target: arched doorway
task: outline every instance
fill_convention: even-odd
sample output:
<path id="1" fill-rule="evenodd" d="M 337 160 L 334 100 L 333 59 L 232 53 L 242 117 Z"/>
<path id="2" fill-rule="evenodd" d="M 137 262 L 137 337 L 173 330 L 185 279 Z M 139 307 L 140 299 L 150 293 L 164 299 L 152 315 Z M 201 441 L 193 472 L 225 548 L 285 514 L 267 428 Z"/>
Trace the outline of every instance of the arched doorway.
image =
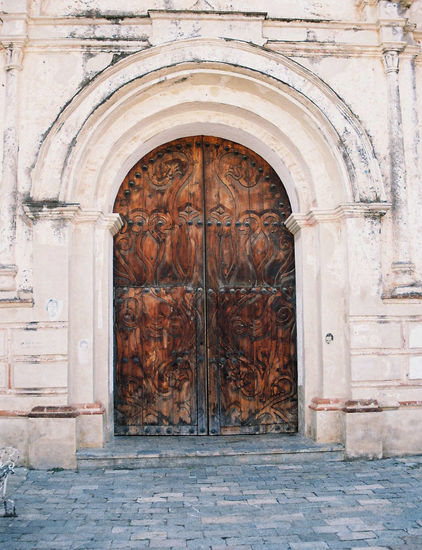
<path id="1" fill-rule="evenodd" d="M 117 195 L 114 211 L 122 216 L 125 224 L 115 237 L 114 256 L 115 370 L 115 433 L 120 434 L 218 434 L 292 432 L 297 430 L 295 283 L 293 238 L 282 222 L 292 213 L 287 194 L 278 176 L 266 161 L 244 146 L 224 139 L 206 136 L 195 136 L 176 140 L 159 147 L 147 155 L 129 171 Z"/>

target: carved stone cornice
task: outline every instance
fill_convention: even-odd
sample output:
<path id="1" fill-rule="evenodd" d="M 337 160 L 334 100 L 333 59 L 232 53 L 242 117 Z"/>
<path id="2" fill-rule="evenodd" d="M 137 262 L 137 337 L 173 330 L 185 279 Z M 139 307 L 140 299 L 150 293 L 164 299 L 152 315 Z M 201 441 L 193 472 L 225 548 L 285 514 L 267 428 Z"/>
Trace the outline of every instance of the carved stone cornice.
<path id="1" fill-rule="evenodd" d="M 28 218 L 34 221 L 41 220 L 66 220 L 68 221 L 73 220 L 80 210 L 80 206 L 79 203 L 61 203 L 57 201 L 29 201 L 23 205 L 24 211 Z"/>
<path id="2" fill-rule="evenodd" d="M 340 205 L 337 209 L 341 213 L 340 218 L 351 218 L 366 217 L 370 216 L 374 217 L 382 217 L 389 211 L 391 207 L 391 203 L 387 202 L 376 202 L 372 203 L 348 203 Z"/>
<path id="3" fill-rule="evenodd" d="M 306 214 L 296 213 L 292 213 L 285 222 L 285 227 L 294 235 L 301 229 L 307 225 L 311 225 Z"/>
<path id="4" fill-rule="evenodd" d="M 118 213 L 112 213 L 104 214 L 103 212 L 95 210 L 84 210 L 80 209 L 77 214 L 73 223 L 78 224 L 89 223 L 94 224 L 99 227 L 104 229 L 108 229 L 112 234 L 112 235 L 116 234 L 123 225 L 123 221 L 121 217 Z"/>
<path id="5" fill-rule="evenodd" d="M 321 209 L 315 209 L 309 210 L 306 214 L 302 213 L 292 213 L 288 218 L 285 223 L 286 228 L 293 234 L 294 234 L 304 227 L 309 226 L 313 226 L 320 223 L 330 223 L 337 222 L 344 219 L 351 218 L 374 217 L 381 217 L 385 215 L 391 207 L 391 204 L 386 202 L 379 202 L 375 203 L 348 203 L 340 205 L 336 208 L 327 210 Z"/>
<path id="6" fill-rule="evenodd" d="M 123 222 L 119 214 L 113 213 L 106 213 L 96 210 L 83 210 L 78 203 L 62 203 L 58 201 L 50 201 L 29 201 L 22 206 L 28 218 L 34 221 L 43 220 L 55 220 L 53 221 L 61 220 L 70 221 L 75 224 L 88 223 L 96 224 L 98 226 L 109 230 L 114 235 L 123 226 Z"/>
<path id="7" fill-rule="evenodd" d="M 98 222 L 99 225 L 109 230 L 113 236 L 123 227 L 123 221 L 120 214 L 114 213 L 107 214 L 103 214 Z"/>

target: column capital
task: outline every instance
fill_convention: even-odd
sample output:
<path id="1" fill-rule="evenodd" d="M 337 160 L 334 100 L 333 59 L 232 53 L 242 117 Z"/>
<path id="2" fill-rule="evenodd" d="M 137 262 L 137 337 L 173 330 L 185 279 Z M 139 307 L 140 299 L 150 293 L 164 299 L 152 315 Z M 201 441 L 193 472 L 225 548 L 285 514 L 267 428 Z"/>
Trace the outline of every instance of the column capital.
<path id="1" fill-rule="evenodd" d="M 393 73 L 399 73 L 399 54 L 400 52 L 396 49 L 389 49 L 383 51 L 383 58 L 385 70 L 386 74 Z"/>
<path id="2" fill-rule="evenodd" d="M 113 237 L 123 226 L 123 221 L 119 213 L 110 213 L 108 214 L 103 214 L 100 218 L 98 222 L 99 226 L 109 230 Z"/>
<path id="3" fill-rule="evenodd" d="M 123 221 L 119 213 L 103 213 L 102 211 L 92 210 L 83 210 L 81 209 L 78 213 L 74 221 L 75 224 L 91 223 L 100 228 L 102 228 L 110 231 L 113 236 L 120 230 L 123 225 Z"/>
<path id="4" fill-rule="evenodd" d="M 3 47 L 5 48 L 6 56 L 5 70 L 8 71 L 15 69 L 22 70 L 23 63 L 24 47 L 24 41 L 12 41 L 10 42 L 2 42 Z"/>
<path id="5" fill-rule="evenodd" d="M 385 43 L 381 45 L 382 47 L 382 51 L 385 70 L 386 74 L 399 72 L 399 67 L 400 53 L 404 50 L 405 44 L 401 43 Z"/>

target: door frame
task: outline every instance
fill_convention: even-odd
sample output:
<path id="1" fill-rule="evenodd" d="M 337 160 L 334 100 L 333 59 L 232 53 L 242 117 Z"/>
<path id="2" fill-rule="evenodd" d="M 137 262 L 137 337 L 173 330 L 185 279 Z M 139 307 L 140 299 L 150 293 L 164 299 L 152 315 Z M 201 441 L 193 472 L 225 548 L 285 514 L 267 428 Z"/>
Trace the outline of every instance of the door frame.
<path id="1" fill-rule="evenodd" d="M 71 258 L 84 256 L 84 260 L 74 265 L 78 273 L 83 269 L 96 272 L 90 288 L 99 310 L 96 319 L 99 326 L 109 326 L 106 333 L 95 328 L 93 334 L 96 345 L 90 358 L 93 363 L 90 384 L 96 400 L 101 401 L 105 408 L 103 437 L 106 441 L 114 436 L 113 384 L 114 380 L 113 318 L 113 234 L 120 228 L 120 216 L 111 213 L 116 194 L 127 172 L 137 160 L 160 145 L 177 138 L 192 135 L 212 135 L 237 142 L 253 150 L 269 163 L 284 183 L 293 211 L 285 226 L 295 235 L 297 350 L 298 399 L 298 432 L 308 436 L 313 435 L 313 410 L 309 407 L 313 398 L 327 393 L 346 395 L 349 379 L 349 349 L 346 332 L 347 320 L 342 309 L 337 312 L 335 322 L 337 339 L 329 351 L 323 350 L 321 339 L 321 323 L 328 323 L 324 317 L 332 323 L 331 312 L 321 310 L 321 302 L 314 299 L 323 291 L 325 295 L 333 296 L 331 285 L 331 267 L 329 262 L 324 265 L 325 257 L 317 250 L 323 231 L 334 232 L 347 221 L 348 217 L 359 218 L 360 225 L 367 218 L 366 213 L 368 208 L 375 212 L 372 206 L 351 208 L 348 204 L 331 209 L 295 213 L 295 204 L 299 211 L 298 187 L 295 183 L 298 172 L 289 169 L 283 161 L 282 151 L 270 147 L 270 136 L 264 136 L 260 139 L 241 129 L 214 123 L 192 123 L 165 129 L 157 136 L 139 146 L 119 169 L 108 196 L 110 205 L 107 214 L 90 210 L 80 210 L 72 223 L 78 237 L 72 240 Z M 71 395 L 82 395 L 80 380 L 86 378 L 86 367 L 81 365 L 70 370 L 69 390 Z M 108 248 L 102 258 L 96 258 L 92 267 L 93 253 L 88 253 L 85 243 L 94 238 L 97 248 Z M 81 330 L 75 329 L 76 324 L 73 320 L 70 332 L 70 344 L 76 351 L 80 341 Z M 339 438 L 341 417 L 336 413 L 329 433 Z M 343 237 L 335 244 L 341 256 L 345 253 Z M 335 368 L 324 373 L 324 362 L 328 358 Z M 310 267 L 308 258 L 313 253 L 315 258 Z M 344 295 L 343 290 L 338 288 L 339 298 Z M 79 397 L 77 401 L 73 397 L 72 402 L 80 402 L 85 398 Z M 74 303 L 70 309 L 77 312 Z M 317 276 L 315 270 L 319 270 L 321 277 Z M 105 376 L 104 365 L 108 366 Z"/>
<path id="2" fill-rule="evenodd" d="M 299 208 L 299 200 L 296 188 L 291 172 L 278 154 L 257 137 L 237 128 L 231 127 L 216 123 L 202 123 L 198 122 L 167 129 L 139 147 L 130 155 L 124 164 L 119 170 L 120 184 L 115 181 L 113 188 L 111 211 L 118 191 L 127 173 L 134 164 L 146 155 L 161 145 L 179 138 L 200 135 L 208 135 L 236 142 L 250 149 L 263 158 L 275 171 L 286 190 L 291 206 L 292 212 Z M 307 418 L 308 414 L 304 404 L 305 397 L 307 393 L 304 384 L 304 349 L 302 299 L 302 293 L 299 289 L 303 288 L 301 262 L 301 245 L 300 240 L 296 234 L 294 239 L 296 304 L 296 347 L 297 355 L 296 359 L 297 381 L 298 415 L 298 433 L 306 433 L 308 424 Z M 109 304 L 109 332 L 112 336 L 109 348 L 110 359 L 108 373 L 109 387 L 105 431 L 106 441 L 114 436 L 114 376 L 115 360 L 114 337 L 113 284 L 113 234 L 119 230 L 120 225 L 108 236 L 109 246 L 108 256 L 111 260 L 108 270 Z M 112 214 L 116 219 L 118 215 Z"/>
<path id="3" fill-rule="evenodd" d="M 199 122 L 166 129 L 161 133 L 139 147 L 130 155 L 119 171 L 120 184 L 114 181 L 111 210 L 112 210 L 116 195 L 127 173 L 137 161 L 161 145 L 179 138 L 200 135 L 207 135 L 229 140 L 247 147 L 263 158 L 275 171 L 286 190 L 291 206 L 292 212 L 299 208 L 299 200 L 296 187 L 291 173 L 278 154 L 257 137 L 237 128 L 231 127 L 216 123 L 203 123 Z M 307 413 L 304 403 L 306 392 L 304 386 L 304 343 L 302 321 L 303 323 L 302 302 L 302 289 L 301 244 L 297 234 L 295 235 L 294 244 L 295 266 L 296 308 L 296 360 L 298 411 L 298 433 L 306 433 L 308 423 L 306 419 Z M 120 224 L 109 236 L 109 249 L 108 256 L 111 260 L 108 270 L 109 304 L 109 332 L 112 336 L 109 348 L 110 359 L 108 373 L 109 387 L 105 431 L 106 441 L 114 436 L 114 372 L 115 364 L 114 331 L 113 288 L 113 235 L 120 228 Z M 116 219 L 118 214 L 112 214 Z"/>

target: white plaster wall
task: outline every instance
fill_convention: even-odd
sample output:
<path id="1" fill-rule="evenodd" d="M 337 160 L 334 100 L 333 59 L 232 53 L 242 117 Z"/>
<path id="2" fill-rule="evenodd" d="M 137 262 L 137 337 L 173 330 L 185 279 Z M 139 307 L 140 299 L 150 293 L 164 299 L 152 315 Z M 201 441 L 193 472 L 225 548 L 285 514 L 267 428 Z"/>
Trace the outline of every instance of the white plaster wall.
<path id="1" fill-rule="evenodd" d="M 422 1 L 420 0 L 414 0 L 410 9 L 409 10 L 409 15 L 413 23 L 414 21 L 420 28 L 422 25 Z"/>
<path id="2" fill-rule="evenodd" d="M 233 0 L 229 2 L 225 0 L 134 0 L 127 0 L 116 10 L 116 3 L 111 0 L 35 0 L 33 10 L 39 10 L 44 15 L 60 16 L 85 12 L 90 10 L 104 12 L 116 13 L 120 12 L 141 15 L 152 9 L 171 10 L 186 10 L 196 6 L 200 9 L 211 9 L 225 11 L 267 12 L 270 17 L 306 18 L 319 17 L 325 18 L 354 19 L 356 12 L 353 1 L 345 1 L 340 3 L 335 0 L 284 0 L 280 3 L 269 0 L 248 0 L 247 5 L 241 0 Z"/>
<path id="3" fill-rule="evenodd" d="M 307 57 L 303 56 L 294 58 L 298 63 L 302 64 L 319 76 L 348 104 L 353 112 L 361 121 L 373 144 L 384 178 L 388 178 L 389 162 L 387 153 L 388 149 L 387 98 L 387 89 L 384 84 L 385 78 L 383 63 L 380 57 L 355 56 L 335 57 L 328 55 L 313 57 Z"/>

